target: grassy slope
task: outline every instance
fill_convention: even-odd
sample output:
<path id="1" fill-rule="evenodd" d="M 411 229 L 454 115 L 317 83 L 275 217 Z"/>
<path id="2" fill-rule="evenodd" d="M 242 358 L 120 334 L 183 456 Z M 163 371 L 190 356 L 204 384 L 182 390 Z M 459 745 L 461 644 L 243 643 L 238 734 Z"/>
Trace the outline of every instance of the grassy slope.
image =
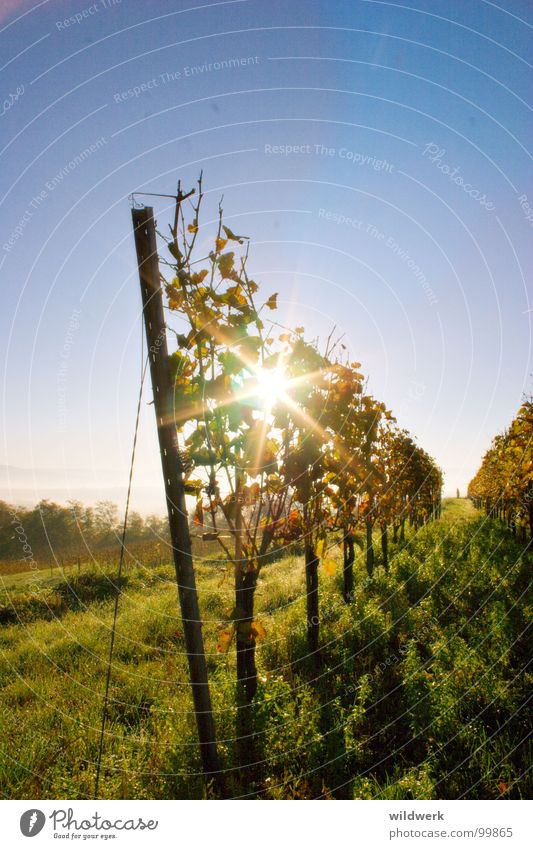
<path id="1" fill-rule="evenodd" d="M 256 708 L 256 767 L 245 773 L 236 768 L 234 749 L 234 657 L 216 653 L 217 631 L 232 603 L 231 578 L 220 584 L 221 567 L 209 562 L 198 567 L 214 705 L 223 761 L 229 771 L 228 794 L 278 798 L 341 797 L 373 798 L 486 798 L 527 795 L 527 755 L 521 742 L 529 727 L 524 713 L 526 647 L 528 555 L 494 523 L 485 521 L 464 499 L 449 499 L 442 520 L 422 530 L 395 554 L 388 576 L 378 567 L 372 581 L 367 580 L 362 557 L 356 565 L 357 599 L 348 607 L 340 600 L 339 577 L 321 577 L 322 636 L 326 665 L 316 680 L 306 658 L 304 581 L 301 561 L 292 557 L 264 568 L 260 581 L 257 604 L 268 634 L 257 652 L 261 679 Z M 84 573 L 67 584 L 44 579 L 30 592 L 27 586 L 11 587 L 3 601 L 4 626 L 0 628 L 2 704 L 0 739 L 0 789 L 11 798 L 84 798 L 92 795 L 112 605 L 112 587 L 106 574 Z M 106 740 L 102 794 L 111 798 L 201 797 L 194 728 L 172 568 L 129 570 L 121 604 L 113 673 L 111 719 Z M 13 624 L 13 603 L 23 624 Z"/>
<path id="2" fill-rule="evenodd" d="M 473 518 L 478 515 L 478 512 L 470 499 L 464 498 L 448 498 L 444 500 L 443 518 L 445 521 L 453 523 L 460 520 Z"/>

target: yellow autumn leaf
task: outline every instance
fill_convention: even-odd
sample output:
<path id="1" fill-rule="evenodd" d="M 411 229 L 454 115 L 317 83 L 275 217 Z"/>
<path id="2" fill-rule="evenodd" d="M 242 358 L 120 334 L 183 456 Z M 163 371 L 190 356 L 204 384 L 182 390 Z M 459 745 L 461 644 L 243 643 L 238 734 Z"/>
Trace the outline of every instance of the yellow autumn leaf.
<path id="1" fill-rule="evenodd" d="M 277 308 L 277 301 L 278 293 L 275 293 L 269 297 L 265 304 L 269 309 L 273 310 Z"/>
<path id="2" fill-rule="evenodd" d="M 234 635 L 234 627 L 230 628 L 227 628 L 219 632 L 218 639 L 217 648 L 217 652 L 222 653 L 227 653 L 228 650 Z"/>
<path id="3" fill-rule="evenodd" d="M 325 549 L 325 540 L 321 538 L 317 544 L 315 549 L 316 555 L 320 558 L 324 557 Z"/>
<path id="4" fill-rule="evenodd" d="M 196 220 L 194 220 L 193 223 L 189 224 L 187 228 L 188 232 L 193 234 L 197 232 L 198 230 L 198 224 Z"/>
<path id="5" fill-rule="evenodd" d="M 323 564 L 324 571 L 327 576 L 334 576 L 337 570 L 337 565 L 336 561 L 331 558 L 326 557 L 322 561 L 322 566 Z"/>
<path id="6" fill-rule="evenodd" d="M 199 272 L 193 272 L 190 279 L 192 284 L 197 285 L 201 284 L 208 274 L 209 273 L 207 269 L 204 269 Z"/>
<path id="7" fill-rule="evenodd" d="M 234 252 L 229 252 L 220 256 L 218 263 L 220 273 L 222 278 L 226 278 L 230 276 L 233 272 L 234 260 Z"/>
<path id="8" fill-rule="evenodd" d="M 216 242 L 216 252 L 220 252 L 224 249 L 226 245 L 228 240 L 217 237 Z"/>
<path id="9" fill-rule="evenodd" d="M 223 225 L 223 229 L 226 235 L 228 240 L 232 240 L 237 242 L 242 245 L 244 241 L 250 238 L 246 236 L 239 236 L 233 233 L 228 227 Z"/>
<path id="10" fill-rule="evenodd" d="M 256 639 L 261 640 L 266 637 L 266 630 L 262 624 L 259 620 L 254 620 L 251 625 L 251 629 L 250 629 L 252 636 Z"/>

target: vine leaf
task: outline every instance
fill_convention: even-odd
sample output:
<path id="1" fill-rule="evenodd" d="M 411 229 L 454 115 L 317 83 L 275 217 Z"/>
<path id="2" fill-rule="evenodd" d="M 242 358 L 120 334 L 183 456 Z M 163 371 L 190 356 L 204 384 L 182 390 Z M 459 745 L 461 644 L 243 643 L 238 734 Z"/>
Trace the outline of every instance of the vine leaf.
<path id="1" fill-rule="evenodd" d="M 265 638 L 267 633 L 265 628 L 262 623 L 258 620 L 253 620 L 251 624 L 250 631 L 252 637 L 256 639 L 261 640 Z"/>
<path id="2" fill-rule="evenodd" d="M 337 563 L 332 557 L 322 559 L 322 563 L 324 570 L 325 574 L 330 577 L 335 575 L 337 570 Z"/>
<path id="3" fill-rule="evenodd" d="M 196 507 L 193 520 L 195 525 L 199 526 L 203 526 L 204 522 L 203 507 L 201 498 L 196 501 Z"/>
<path id="4" fill-rule="evenodd" d="M 224 654 L 227 654 L 233 638 L 235 631 L 235 627 L 226 628 L 219 632 L 218 637 L 217 648 L 217 652 Z"/>
<path id="5" fill-rule="evenodd" d="M 223 225 L 223 229 L 225 233 L 228 241 L 229 240 L 235 241 L 242 245 L 244 241 L 250 238 L 247 236 L 239 236 L 234 234 L 229 227 Z"/>
<path id="6" fill-rule="evenodd" d="M 220 256 L 218 261 L 218 265 L 221 276 L 223 279 L 231 277 L 234 269 L 234 252 L 229 252 Z"/>

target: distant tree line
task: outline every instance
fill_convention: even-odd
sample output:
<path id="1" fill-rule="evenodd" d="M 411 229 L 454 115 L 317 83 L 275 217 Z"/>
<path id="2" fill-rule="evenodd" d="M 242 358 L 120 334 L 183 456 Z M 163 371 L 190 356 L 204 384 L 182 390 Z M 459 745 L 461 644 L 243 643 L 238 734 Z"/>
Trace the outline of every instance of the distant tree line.
<path id="1" fill-rule="evenodd" d="M 122 522 L 117 505 L 109 501 L 99 501 L 93 506 L 87 506 L 76 500 L 68 501 L 66 506 L 44 499 L 32 508 L 16 506 L 0 500 L 0 560 L 49 560 L 55 556 L 83 556 L 88 550 L 92 552 L 118 545 L 122 528 Z M 129 516 L 127 538 L 128 544 L 168 538 L 168 521 L 154 514 L 144 518 L 137 512 L 131 512 Z"/>

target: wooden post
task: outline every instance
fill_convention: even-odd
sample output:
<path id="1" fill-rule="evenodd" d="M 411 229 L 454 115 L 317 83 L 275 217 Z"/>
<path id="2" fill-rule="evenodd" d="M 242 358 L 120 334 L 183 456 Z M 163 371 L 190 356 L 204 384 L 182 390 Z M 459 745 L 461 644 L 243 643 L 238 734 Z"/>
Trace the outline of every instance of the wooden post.
<path id="1" fill-rule="evenodd" d="M 219 768 L 214 725 L 197 592 L 196 588 L 182 470 L 177 439 L 172 387 L 168 362 L 168 353 L 153 210 L 150 206 L 132 210 L 132 215 L 140 278 L 144 318 L 150 367 L 170 530 L 186 648 L 203 766 L 204 772 L 217 780 Z"/>

